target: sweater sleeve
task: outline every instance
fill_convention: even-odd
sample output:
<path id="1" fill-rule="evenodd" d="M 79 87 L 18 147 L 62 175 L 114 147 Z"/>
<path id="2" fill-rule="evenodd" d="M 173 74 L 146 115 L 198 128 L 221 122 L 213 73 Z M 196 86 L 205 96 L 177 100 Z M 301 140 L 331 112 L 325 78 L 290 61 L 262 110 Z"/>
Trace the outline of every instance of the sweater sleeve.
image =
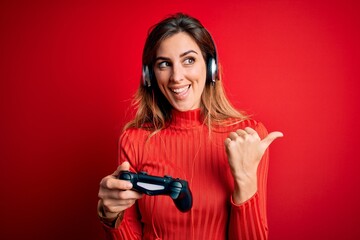
<path id="1" fill-rule="evenodd" d="M 103 223 L 103 227 L 105 231 L 105 239 L 108 240 L 138 240 L 142 239 L 142 229 L 140 221 L 138 217 L 139 215 L 137 211 L 137 207 L 135 203 L 133 206 L 126 210 L 125 209 L 124 217 L 120 222 L 115 228 L 113 228 L 104 224 Z"/>
<path id="2" fill-rule="evenodd" d="M 117 222 L 115 228 L 110 227 L 103 223 L 103 228 L 105 231 L 105 239 L 110 240 L 137 240 L 142 239 L 142 225 L 140 219 L 140 213 L 139 213 L 137 204 L 136 202 L 133 206 L 125 210 L 124 214 L 122 219 Z M 120 165 L 123 161 L 128 161 L 132 167 L 137 156 L 132 143 L 126 131 L 120 136 L 119 145 L 119 157 L 118 161 Z"/>
<path id="3" fill-rule="evenodd" d="M 231 208 L 229 226 L 229 239 L 254 240 L 263 240 L 268 239 L 268 229 L 266 211 L 266 190 L 267 184 L 268 166 L 269 152 L 267 148 L 259 164 L 257 172 L 258 178 L 258 191 L 250 199 L 243 203 L 239 205 L 235 204 L 231 197 Z M 261 123 L 257 123 L 254 128 L 258 133 L 261 139 L 262 139 L 268 134 L 266 129 Z"/>

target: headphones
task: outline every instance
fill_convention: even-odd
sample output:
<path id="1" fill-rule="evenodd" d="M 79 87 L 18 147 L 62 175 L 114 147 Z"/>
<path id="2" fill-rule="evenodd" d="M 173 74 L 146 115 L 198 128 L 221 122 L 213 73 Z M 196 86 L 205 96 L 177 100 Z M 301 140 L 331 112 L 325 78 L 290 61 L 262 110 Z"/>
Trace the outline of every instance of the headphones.
<path id="1" fill-rule="evenodd" d="M 211 83 L 214 86 L 215 83 L 218 78 L 219 73 L 218 68 L 218 64 L 217 51 L 215 43 L 212 37 L 209 32 L 209 34 L 210 38 L 214 47 L 214 56 L 208 57 L 207 61 L 206 62 L 207 68 L 207 72 L 206 81 Z M 148 65 L 143 65 L 142 68 L 142 84 L 146 87 L 151 87 L 151 82 L 154 78 L 154 74 L 152 69 L 151 68 L 150 70 Z"/>

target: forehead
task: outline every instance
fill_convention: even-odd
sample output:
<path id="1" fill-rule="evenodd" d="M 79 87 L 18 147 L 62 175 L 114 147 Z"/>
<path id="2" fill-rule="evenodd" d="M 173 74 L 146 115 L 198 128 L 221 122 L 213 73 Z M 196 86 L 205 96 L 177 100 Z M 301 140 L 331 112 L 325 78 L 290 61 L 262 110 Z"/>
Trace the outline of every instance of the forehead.
<path id="1" fill-rule="evenodd" d="M 199 53 L 201 52 L 199 47 L 194 39 L 188 34 L 184 32 L 179 32 L 163 40 L 160 44 L 158 49 L 157 50 L 156 55 L 159 56 L 178 56 L 183 53 L 190 50 L 193 50 Z"/>

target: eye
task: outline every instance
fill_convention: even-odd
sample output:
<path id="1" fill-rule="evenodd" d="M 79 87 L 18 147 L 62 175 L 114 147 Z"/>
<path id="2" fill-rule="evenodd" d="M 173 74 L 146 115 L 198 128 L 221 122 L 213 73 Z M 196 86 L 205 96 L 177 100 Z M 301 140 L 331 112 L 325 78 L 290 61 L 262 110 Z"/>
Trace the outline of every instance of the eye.
<path id="1" fill-rule="evenodd" d="M 192 65 L 195 61 L 196 60 L 192 57 L 188 57 L 190 58 L 186 58 L 184 62 L 186 65 Z"/>
<path id="2" fill-rule="evenodd" d="M 158 66 L 160 69 L 168 67 L 171 65 L 170 63 L 166 61 L 161 61 L 163 62 L 158 63 Z"/>

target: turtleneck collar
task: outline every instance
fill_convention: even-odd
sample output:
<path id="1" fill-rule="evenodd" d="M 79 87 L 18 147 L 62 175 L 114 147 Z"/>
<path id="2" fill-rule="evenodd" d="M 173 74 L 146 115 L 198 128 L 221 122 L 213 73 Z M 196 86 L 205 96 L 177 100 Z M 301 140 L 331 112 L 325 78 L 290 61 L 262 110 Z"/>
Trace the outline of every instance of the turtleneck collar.
<path id="1" fill-rule="evenodd" d="M 196 109 L 183 112 L 173 109 L 172 112 L 172 120 L 170 124 L 170 127 L 183 128 L 189 128 L 196 127 L 202 125 L 203 125 L 203 121 L 204 119 L 200 108 Z"/>

